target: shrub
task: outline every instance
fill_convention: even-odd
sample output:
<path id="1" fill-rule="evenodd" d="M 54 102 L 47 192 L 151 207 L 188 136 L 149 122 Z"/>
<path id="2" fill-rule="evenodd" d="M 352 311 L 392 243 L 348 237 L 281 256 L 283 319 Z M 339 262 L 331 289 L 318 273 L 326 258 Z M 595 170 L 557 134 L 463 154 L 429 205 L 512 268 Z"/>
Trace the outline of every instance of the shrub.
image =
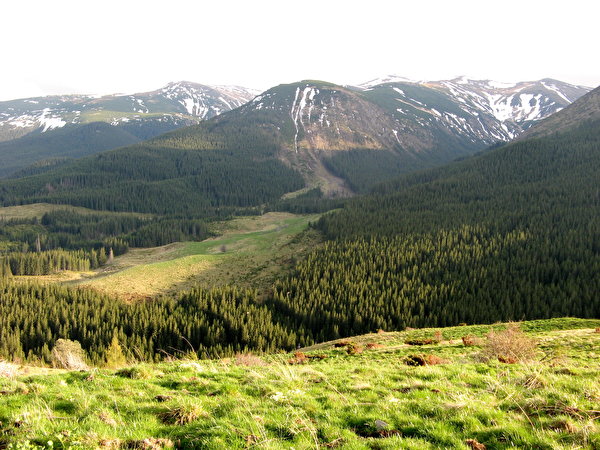
<path id="1" fill-rule="evenodd" d="M 121 347 L 115 334 L 113 336 L 111 343 L 106 352 L 105 359 L 105 363 L 106 367 L 111 368 L 118 368 L 123 366 L 127 364 L 127 361 L 124 355 Z"/>
<path id="2" fill-rule="evenodd" d="M 116 375 L 126 378 L 135 379 L 150 379 L 153 375 L 152 371 L 146 367 L 140 366 L 135 366 L 121 369 L 116 372 Z"/>
<path id="3" fill-rule="evenodd" d="M 490 331 L 485 342 L 483 350 L 483 355 L 489 359 L 496 359 L 501 362 L 511 364 L 530 360 L 535 357 L 537 349 L 537 342 L 523 333 L 518 324 L 510 323 L 505 330 L 498 332 Z"/>
<path id="4" fill-rule="evenodd" d="M 381 343 L 370 342 L 366 344 L 366 349 L 371 350 L 380 348 L 384 348 L 384 345 L 380 344 Z"/>
<path id="5" fill-rule="evenodd" d="M 85 362 L 85 353 L 78 341 L 73 341 L 66 339 L 58 339 L 51 353 L 51 360 L 54 367 L 70 370 L 85 370 L 89 368 Z"/>
<path id="6" fill-rule="evenodd" d="M 302 352 L 299 351 L 295 352 L 293 357 L 288 360 L 288 363 L 293 365 L 296 364 L 304 364 L 314 360 L 322 360 L 327 358 L 327 355 L 322 354 L 308 355 Z"/>
<path id="7" fill-rule="evenodd" d="M 355 355 L 361 353 L 362 353 L 363 349 L 361 346 L 353 342 L 347 343 L 346 350 L 348 354 L 349 355 Z"/>
<path id="8" fill-rule="evenodd" d="M 413 366 L 420 366 L 433 365 L 444 364 L 448 362 L 448 361 L 441 358 L 435 355 L 429 354 L 412 354 L 414 355 L 409 355 L 405 357 L 403 361 L 406 365 Z"/>
<path id="9" fill-rule="evenodd" d="M 467 439 L 465 442 L 466 445 L 470 448 L 474 450 L 486 450 L 486 446 L 475 439 Z"/>
<path id="10" fill-rule="evenodd" d="M 482 341 L 480 338 L 470 334 L 468 335 L 462 336 L 462 339 L 463 345 L 468 347 L 471 346 L 476 346 L 481 345 Z"/>
<path id="11" fill-rule="evenodd" d="M 294 357 L 290 358 L 287 363 L 294 365 L 295 364 L 303 364 L 307 363 L 309 359 L 305 353 L 298 351 L 294 353 Z"/>

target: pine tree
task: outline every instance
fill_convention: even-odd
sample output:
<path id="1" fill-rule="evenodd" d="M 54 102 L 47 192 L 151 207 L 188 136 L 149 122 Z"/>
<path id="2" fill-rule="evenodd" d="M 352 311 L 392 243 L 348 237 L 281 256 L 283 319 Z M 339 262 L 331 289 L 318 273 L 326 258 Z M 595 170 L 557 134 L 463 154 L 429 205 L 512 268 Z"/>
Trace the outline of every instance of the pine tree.
<path id="1" fill-rule="evenodd" d="M 111 368 L 118 368 L 123 366 L 127 364 L 127 361 L 124 355 L 116 333 L 114 333 L 109 347 L 107 348 L 105 356 L 105 363 L 106 367 Z"/>

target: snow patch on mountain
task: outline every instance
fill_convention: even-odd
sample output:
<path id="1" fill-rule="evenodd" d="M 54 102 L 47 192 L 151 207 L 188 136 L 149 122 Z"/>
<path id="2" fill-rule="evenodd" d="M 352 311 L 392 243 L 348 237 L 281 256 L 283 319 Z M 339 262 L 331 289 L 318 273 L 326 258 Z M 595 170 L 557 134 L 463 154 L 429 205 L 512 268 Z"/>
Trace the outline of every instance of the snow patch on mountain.
<path id="1" fill-rule="evenodd" d="M 47 108 L 42 111 L 42 115 L 38 119 L 39 124 L 40 122 L 40 127 L 44 127 L 43 128 L 42 132 L 45 132 L 51 129 L 60 128 L 66 125 L 66 121 L 65 121 L 60 117 L 52 116 L 49 108 Z"/>
<path id="2" fill-rule="evenodd" d="M 408 78 L 395 75 L 386 75 L 388 76 L 378 77 L 356 86 L 365 89 L 371 88 L 378 85 L 382 84 L 393 83 L 413 83 L 417 84 L 422 82 L 414 80 Z"/>
<path id="3" fill-rule="evenodd" d="M 566 95 L 561 92 L 560 88 L 559 88 L 554 84 L 547 83 L 543 81 L 542 80 L 542 84 L 545 88 L 554 92 L 561 98 L 565 100 L 566 102 L 570 103 L 574 101 L 574 98 L 573 100 L 569 99 Z"/>
<path id="4" fill-rule="evenodd" d="M 11 116 L 6 113 L 4 120 L 0 121 L 0 124 L 16 128 L 42 128 L 42 132 L 65 126 L 68 123 L 63 119 L 59 113 L 49 108 L 45 108 L 42 110 L 32 111 L 28 114 L 24 114 L 17 116 Z"/>

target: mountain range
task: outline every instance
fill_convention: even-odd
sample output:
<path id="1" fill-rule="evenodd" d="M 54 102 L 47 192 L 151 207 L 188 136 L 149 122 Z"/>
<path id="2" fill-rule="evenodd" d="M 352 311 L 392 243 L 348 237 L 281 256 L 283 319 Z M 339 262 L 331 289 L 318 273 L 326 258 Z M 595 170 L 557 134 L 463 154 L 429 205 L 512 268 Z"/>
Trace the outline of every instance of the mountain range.
<path id="1" fill-rule="evenodd" d="M 400 173 L 444 163 L 479 151 L 490 145 L 509 141 L 538 121 L 564 108 L 590 89 L 548 79 L 502 86 L 497 82 L 461 79 L 433 82 L 410 82 L 393 79 L 380 80 L 356 87 L 342 86 L 320 81 L 307 81 L 277 86 L 266 91 L 241 107 L 212 119 L 222 132 L 227 129 L 240 128 L 250 123 L 268 133 L 280 148 L 279 157 L 303 174 L 309 185 L 318 185 L 327 194 L 345 194 L 364 191 L 383 178 L 392 178 Z"/>
<path id="2" fill-rule="evenodd" d="M 86 201 L 67 195 L 76 204 L 97 205 L 118 209 L 131 204 L 118 200 L 109 207 L 98 184 L 98 170 L 108 177 L 115 168 L 99 163 L 98 157 L 89 157 L 73 162 L 69 158 L 76 158 L 112 148 L 124 147 L 99 158 L 120 161 L 125 167 L 153 165 L 172 168 L 160 174 L 155 170 L 143 176 L 144 183 L 184 183 L 178 188 L 191 189 L 201 181 L 189 184 L 189 175 L 215 177 L 244 185 L 238 171 L 268 160 L 279 180 L 288 179 L 284 186 L 275 186 L 268 196 L 258 195 L 256 201 L 300 187 L 295 176 L 285 175 L 290 168 L 301 175 L 307 188 L 318 187 L 327 197 L 345 196 L 368 191 L 374 185 L 403 173 L 439 165 L 512 139 L 542 119 L 561 110 L 590 89 L 549 79 L 512 85 L 463 78 L 432 82 L 413 82 L 393 76 L 356 86 L 345 86 L 310 80 L 276 86 L 256 96 L 248 89 L 212 87 L 188 83 L 174 83 L 154 92 L 126 96 L 82 97 L 28 99 L 1 103 L 5 126 L 38 126 L 35 131 L 19 138 L 0 143 L 0 153 L 4 162 L 0 174 L 35 175 L 27 189 L 19 194 L 45 201 L 61 198 L 61 193 L 81 188 L 82 183 L 90 190 Z M 242 201 L 238 191 L 229 202 L 205 185 L 209 205 L 249 206 L 253 201 Z M 119 168 L 120 181 L 130 186 L 142 180 L 131 171 Z M 183 168 L 177 158 L 190 158 L 189 150 L 204 151 L 193 155 L 197 160 Z M 3 198 L 9 202 L 17 200 L 9 193 Z M 34 121 L 32 111 L 39 113 L 42 120 Z M 254 176 L 266 176 L 258 166 Z M 181 128 L 151 139 L 155 134 Z"/>
<path id="3" fill-rule="evenodd" d="M 142 93 L 99 96 L 71 95 L 40 97 L 0 102 L 0 155 L 3 161 L 0 171 L 0 176 L 9 174 L 41 160 L 60 158 L 74 158 L 135 143 L 184 126 L 192 125 L 239 106 L 254 97 L 255 91 L 235 86 L 211 86 L 183 81 L 169 84 L 158 90 Z"/>

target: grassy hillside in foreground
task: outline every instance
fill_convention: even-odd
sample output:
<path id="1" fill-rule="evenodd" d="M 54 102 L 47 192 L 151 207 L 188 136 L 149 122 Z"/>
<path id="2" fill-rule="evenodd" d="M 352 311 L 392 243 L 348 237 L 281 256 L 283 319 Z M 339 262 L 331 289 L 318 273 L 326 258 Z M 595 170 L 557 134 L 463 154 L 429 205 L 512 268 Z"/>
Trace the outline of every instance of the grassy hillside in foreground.
<path id="1" fill-rule="evenodd" d="M 534 339 L 537 345 L 532 361 L 510 365 L 481 358 L 482 345 L 464 346 L 460 338 L 466 334 L 481 338 L 493 328 L 498 336 L 505 325 L 459 327 L 373 334 L 352 339 L 365 350 L 354 355 L 329 343 L 298 355 L 246 356 L 222 360 L 182 360 L 156 365 L 141 364 L 118 370 L 92 370 L 73 372 L 34 368 L 21 368 L 4 364 L 5 377 L 0 377 L 0 445 L 15 448 L 138 448 L 267 448 L 427 449 L 440 448 L 599 448 L 600 440 L 599 332 L 600 320 L 556 319 L 521 323 L 526 336 L 519 339 Z M 412 366 L 405 364 L 408 357 L 415 354 L 432 355 L 436 365 Z M 441 342 L 422 346 L 406 345 L 406 341 L 435 336 L 437 330 Z"/>

